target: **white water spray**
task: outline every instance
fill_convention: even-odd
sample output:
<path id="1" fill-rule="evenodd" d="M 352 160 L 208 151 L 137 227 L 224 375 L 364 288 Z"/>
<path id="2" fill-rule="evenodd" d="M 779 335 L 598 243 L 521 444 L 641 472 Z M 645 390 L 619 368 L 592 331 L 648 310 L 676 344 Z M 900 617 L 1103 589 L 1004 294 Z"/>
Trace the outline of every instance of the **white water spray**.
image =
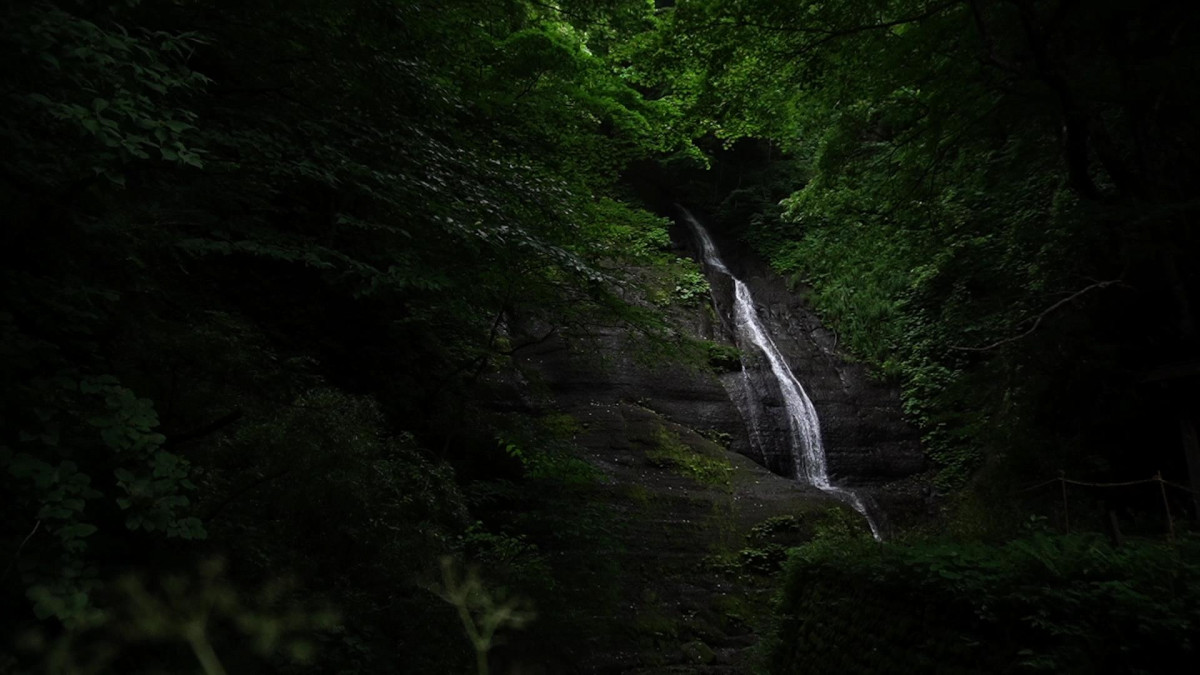
<path id="1" fill-rule="evenodd" d="M 734 316 L 736 336 L 743 349 L 746 341 L 758 348 L 765 356 L 782 395 L 791 433 L 790 449 L 797 479 L 815 487 L 849 504 L 866 519 L 875 538 L 881 539 L 880 529 L 860 496 L 852 491 L 833 486 L 829 480 L 819 421 L 816 410 L 803 387 L 791 371 L 760 318 L 748 287 L 726 267 L 708 233 L 687 209 L 680 207 L 685 219 L 696 235 L 701 245 L 703 260 L 710 270 L 726 275 L 734 282 Z M 754 413 L 754 401 L 747 400 L 750 412 L 748 421 L 754 434 L 759 434 L 757 417 Z M 743 361 L 743 376 L 748 376 Z"/>

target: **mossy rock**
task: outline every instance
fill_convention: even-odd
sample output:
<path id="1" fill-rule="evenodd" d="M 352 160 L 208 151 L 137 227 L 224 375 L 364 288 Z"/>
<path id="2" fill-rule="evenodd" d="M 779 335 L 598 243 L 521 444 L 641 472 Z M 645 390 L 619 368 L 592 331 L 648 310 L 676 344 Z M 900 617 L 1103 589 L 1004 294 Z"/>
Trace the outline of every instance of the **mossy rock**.
<path id="1" fill-rule="evenodd" d="M 719 372 L 733 372 L 742 369 L 742 352 L 735 347 L 714 342 L 705 343 L 707 354 L 707 361 L 710 367 Z"/>
<path id="2" fill-rule="evenodd" d="M 778 544 L 768 544 L 762 547 L 742 549 L 739 553 L 739 561 L 743 570 L 754 574 L 773 574 L 781 570 L 788 556 L 787 548 Z"/>
<path id="3" fill-rule="evenodd" d="M 713 663 L 716 657 L 715 652 L 707 645 L 701 641 L 694 641 L 683 645 L 681 649 L 684 663 L 693 664 L 701 664 L 705 665 Z"/>
<path id="4" fill-rule="evenodd" d="M 706 448 L 684 443 L 677 434 L 660 425 L 653 434 L 654 447 L 646 453 L 646 460 L 650 465 L 660 468 L 671 468 L 701 484 L 712 485 L 728 485 L 734 469 L 730 462 L 718 448 Z"/>

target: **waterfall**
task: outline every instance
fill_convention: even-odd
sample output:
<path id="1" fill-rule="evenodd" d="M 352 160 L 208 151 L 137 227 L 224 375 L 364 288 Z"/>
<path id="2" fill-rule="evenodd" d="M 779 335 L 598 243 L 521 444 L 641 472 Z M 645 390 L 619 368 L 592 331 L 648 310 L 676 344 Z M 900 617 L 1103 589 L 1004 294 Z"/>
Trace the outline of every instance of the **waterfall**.
<path id="1" fill-rule="evenodd" d="M 749 288 L 729 270 L 720 257 L 715 245 L 706 230 L 686 208 L 679 206 L 687 223 L 694 232 L 701 246 L 702 259 L 710 271 L 726 275 L 732 280 L 734 287 L 734 329 L 739 346 L 745 351 L 748 342 L 764 355 L 781 393 L 790 429 L 790 453 L 794 466 L 796 479 L 819 489 L 850 505 L 866 519 L 875 538 L 881 538 L 878 525 L 861 497 L 852 491 L 832 485 L 828 477 L 825 454 L 817 412 L 803 387 L 792 372 L 761 319 L 756 308 Z M 759 435 L 760 403 L 754 400 L 748 387 L 745 413 L 753 436 Z M 744 357 L 742 366 L 744 382 L 749 380 Z"/>

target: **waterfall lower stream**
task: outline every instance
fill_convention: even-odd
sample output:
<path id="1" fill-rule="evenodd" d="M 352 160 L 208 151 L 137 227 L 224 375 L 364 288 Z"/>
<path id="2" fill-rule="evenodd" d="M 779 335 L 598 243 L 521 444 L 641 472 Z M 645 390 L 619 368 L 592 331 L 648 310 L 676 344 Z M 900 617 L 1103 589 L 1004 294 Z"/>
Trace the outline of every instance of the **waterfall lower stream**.
<path id="1" fill-rule="evenodd" d="M 790 428 L 790 452 L 797 480 L 813 486 L 850 505 L 866 519 L 875 538 L 881 539 L 879 526 L 862 498 L 851 490 L 833 486 L 829 479 L 819 420 L 814 406 L 800 383 L 790 369 L 759 315 L 748 287 L 729 270 L 722 260 L 708 232 L 690 212 L 680 206 L 681 213 L 701 244 L 703 261 L 710 271 L 728 276 L 734 284 L 734 315 L 736 339 L 744 352 L 748 342 L 764 355 L 781 394 Z M 744 414 L 753 434 L 758 434 L 763 414 L 761 402 L 748 394 Z M 742 367 L 744 381 L 749 381 L 744 357 Z"/>

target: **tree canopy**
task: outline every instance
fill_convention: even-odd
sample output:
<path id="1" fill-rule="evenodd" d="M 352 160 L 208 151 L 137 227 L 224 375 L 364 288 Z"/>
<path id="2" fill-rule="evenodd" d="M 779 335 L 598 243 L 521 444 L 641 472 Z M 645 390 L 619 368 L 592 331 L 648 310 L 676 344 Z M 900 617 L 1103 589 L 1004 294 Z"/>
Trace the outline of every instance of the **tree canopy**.
<path id="1" fill-rule="evenodd" d="M 1132 468 L 1129 446 L 1157 445 L 1152 461 L 1180 463 L 1170 419 L 1152 414 L 1163 403 L 1136 381 L 1154 366 L 1193 359 L 1196 339 L 1192 303 L 1198 283 L 1187 261 L 1193 253 L 1198 130 L 1188 115 L 1197 94 L 1191 75 L 1200 59 L 1185 34 L 1196 12 L 1183 4 L 1012 0 L 946 2 L 681 2 L 643 59 L 641 77 L 659 82 L 720 140 L 768 138 L 788 156 L 754 187 L 733 193 L 725 205 L 750 223 L 746 233 L 780 270 L 811 286 L 811 297 L 853 353 L 905 382 L 907 403 L 949 485 L 967 479 L 986 457 L 1024 452 L 1024 471 L 1095 468 L 1095 462 Z"/>

